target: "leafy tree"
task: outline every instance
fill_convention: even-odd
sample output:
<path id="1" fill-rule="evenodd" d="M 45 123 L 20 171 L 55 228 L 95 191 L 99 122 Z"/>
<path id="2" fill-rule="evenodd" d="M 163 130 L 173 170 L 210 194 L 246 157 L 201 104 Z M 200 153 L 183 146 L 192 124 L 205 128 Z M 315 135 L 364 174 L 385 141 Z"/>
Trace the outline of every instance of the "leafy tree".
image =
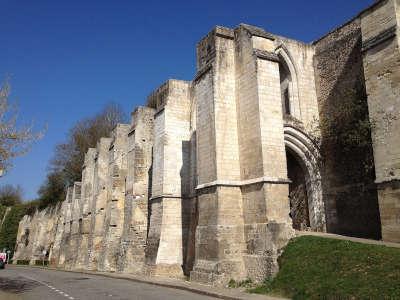
<path id="1" fill-rule="evenodd" d="M 21 204 L 22 200 L 22 190 L 20 186 L 15 186 L 8 184 L 1 187 L 0 188 L 0 205 L 7 206 L 12 206 L 17 204 Z"/>
<path id="2" fill-rule="evenodd" d="M 0 88 L 0 172 L 1 174 L 12 166 L 11 162 L 14 157 L 20 156 L 28 152 L 34 142 L 43 136 L 43 132 L 33 132 L 33 124 L 20 127 L 17 126 L 18 108 L 9 102 L 10 86 L 7 80 Z"/>
<path id="3" fill-rule="evenodd" d="M 51 170 L 57 173 L 61 173 L 67 184 L 71 184 L 75 181 L 79 181 L 81 178 L 82 166 L 84 162 L 85 154 L 90 147 L 95 147 L 101 137 L 108 137 L 113 129 L 118 123 L 122 123 L 126 120 L 126 116 L 122 109 L 119 105 L 111 103 L 107 105 L 102 111 L 93 117 L 84 119 L 80 121 L 70 129 L 68 137 L 66 142 L 56 146 L 55 154 L 50 166 Z"/>
<path id="4" fill-rule="evenodd" d="M 65 182 L 62 174 L 58 172 L 50 172 L 47 176 L 45 183 L 41 186 L 38 193 L 39 195 L 40 203 L 38 203 L 39 208 L 44 208 L 50 205 L 55 204 L 61 201 L 65 200 Z"/>
<path id="5" fill-rule="evenodd" d="M 117 124 L 125 121 L 126 117 L 121 107 L 115 104 L 108 104 L 101 112 L 90 118 L 86 118 L 76 123 L 70 130 L 68 136 L 67 141 L 56 146 L 55 153 L 50 165 L 50 169 L 48 174 L 46 180 L 39 190 L 39 208 L 43 208 L 49 205 L 57 203 L 65 199 L 66 191 L 66 186 L 73 184 L 73 182 L 81 180 L 82 166 L 83 166 L 85 154 L 90 147 L 95 147 L 101 137 L 108 137 L 113 129 Z"/>

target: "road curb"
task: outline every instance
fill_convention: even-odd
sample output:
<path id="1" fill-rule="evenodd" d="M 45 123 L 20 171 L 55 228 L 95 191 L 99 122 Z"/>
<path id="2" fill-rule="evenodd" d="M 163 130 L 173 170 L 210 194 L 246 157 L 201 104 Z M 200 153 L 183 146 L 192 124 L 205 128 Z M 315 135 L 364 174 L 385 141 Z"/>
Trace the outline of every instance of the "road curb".
<path id="1" fill-rule="evenodd" d="M 285 298 L 278 298 L 265 295 L 261 295 L 246 293 L 246 292 L 235 289 L 218 288 L 206 285 L 195 284 L 199 287 L 193 287 L 194 283 L 190 283 L 187 281 L 167 282 L 161 282 L 161 280 L 171 280 L 157 277 L 145 277 L 149 279 L 142 279 L 119 273 L 110 273 L 93 271 L 77 270 L 67 270 L 59 268 L 38 266 L 22 265 L 12 265 L 18 267 L 24 267 L 66 272 L 100 276 L 116 279 L 121 279 L 146 284 L 187 291 L 201 295 L 220 299 L 231 300 L 280 300 Z M 221 289 L 221 291 L 211 291 L 206 289 Z M 232 295 L 237 294 L 239 295 Z"/>

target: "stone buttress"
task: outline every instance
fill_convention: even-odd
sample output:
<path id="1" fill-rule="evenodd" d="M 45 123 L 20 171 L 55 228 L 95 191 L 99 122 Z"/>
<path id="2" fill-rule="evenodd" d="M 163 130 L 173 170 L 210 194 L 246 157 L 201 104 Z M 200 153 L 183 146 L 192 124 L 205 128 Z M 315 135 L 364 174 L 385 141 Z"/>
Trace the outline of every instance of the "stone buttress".
<path id="1" fill-rule="evenodd" d="M 58 257 L 55 257 L 55 265 L 61 267 L 65 267 L 66 254 L 71 237 L 71 231 L 72 211 L 72 207 L 74 191 L 74 187 L 68 187 L 67 192 L 66 199 L 63 204 L 62 209 L 62 225 L 57 228 L 61 231 L 58 233 L 61 237 L 58 253 Z"/>
<path id="2" fill-rule="evenodd" d="M 361 14 L 361 25 L 363 49 L 363 59 L 370 120 L 373 125 L 372 131 L 374 156 L 376 176 L 376 183 L 378 187 L 378 197 L 383 240 L 395 242 L 400 242 L 400 110 L 400 25 L 400 0 L 386 0 L 380 2 L 370 9 Z"/>
<path id="3" fill-rule="evenodd" d="M 102 258 L 100 254 L 104 252 L 104 229 L 105 211 L 108 193 L 107 187 L 109 160 L 109 150 L 111 143 L 111 138 L 101 138 L 97 145 L 96 150 L 97 154 L 95 158 L 94 175 L 93 197 L 90 210 L 91 212 L 91 224 L 88 245 L 89 243 L 89 253 L 88 270 L 96 270 Z"/>
<path id="4" fill-rule="evenodd" d="M 75 269 L 85 269 L 88 267 L 89 251 L 89 239 L 92 216 L 91 207 L 92 205 L 94 189 L 93 190 L 94 182 L 95 160 L 97 153 L 96 148 L 89 148 L 85 156 L 83 169 L 82 174 L 81 206 L 81 211 L 79 215 L 78 225 L 79 237 L 77 246 L 79 250 L 77 256 L 75 265 Z"/>
<path id="5" fill-rule="evenodd" d="M 54 243 L 51 250 L 49 254 L 49 265 L 59 265 L 62 251 L 61 248 L 63 248 L 64 243 L 63 236 L 66 229 L 66 221 L 70 208 L 70 204 L 72 201 L 73 188 L 69 187 L 67 189 L 66 200 L 62 202 L 60 206 L 60 210 L 56 218 L 56 225 L 55 232 Z M 62 261 L 66 260 L 63 256 Z"/>
<path id="6" fill-rule="evenodd" d="M 138 107 L 132 114 L 132 118 L 131 127 L 128 136 L 126 189 L 124 213 L 124 222 L 121 245 L 122 254 L 118 263 L 118 270 L 126 272 L 141 273 L 144 268 L 146 240 L 147 240 L 148 222 L 149 179 L 151 178 L 152 151 L 154 127 L 154 117 L 155 109 L 148 107 Z"/>
<path id="7" fill-rule="evenodd" d="M 185 193 L 185 182 L 188 178 L 190 129 L 190 83 L 185 81 L 169 80 L 149 97 L 148 103 L 154 103 L 157 111 L 154 117 L 154 137 L 152 171 L 151 181 L 152 185 L 149 207 L 149 227 L 146 250 L 146 256 L 147 272 L 151 274 L 175 276 L 183 276 L 182 266 L 184 262 L 183 255 L 188 228 L 187 217 L 183 213 L 182 207 L 187 199 Z"/>
<path id="8" fill-rule="evenodd" d="M 117 262 L 121 253 L 120 245 L 124 222 L 125 190 L 125 182 L 127 170 L 127 137 L 130 127 L 128 124 L 118 124 L 112 132 L 112 141 L 109 148 L 108 173 L 107 187 L 108 193 L 106 205 L 106 213 L 104 225 L 104 243 L 102 255 L 102 261 L 98 264 L 98 269 L 104 271 L 117 271 Z"/>
<path id="9" fill-rule="evenodd" d="M 81 222 L 79 221 L 81 213 L 81 182 L 75 182 L 73 188 L 73 193 L 71 209 L 70 230 L 69 238 L 66 240 L 70 241 L 66 244 L 65 256 L 65 260 L 64 264 L 66 269 L 74 269 L 79 249 L 79 245 Z"/>
<path id="10" fill-rule="evenodd" d="M 244 232 L 246 244 L 246 251 L 243 257 L 248 278 L 259 281 L 266 277 L 274 274 L 278 269 L 277 259 L 281 250 L 294 233 L 289 215 L 289 204 L 288 197 L 289 181 L 287 177 L 287 168 L 284 138 L 282 106 L 276 105 L 281 102 L 281 97 L 279 57 L 275 52 L 275 38 L 261 29 L 246 25 L 241 25 L 235 31 L 235 40 L 236 48 L 235 56 L 237 100 L 236 98 L 239 138 L 240 174 L 244 223 Z"/>

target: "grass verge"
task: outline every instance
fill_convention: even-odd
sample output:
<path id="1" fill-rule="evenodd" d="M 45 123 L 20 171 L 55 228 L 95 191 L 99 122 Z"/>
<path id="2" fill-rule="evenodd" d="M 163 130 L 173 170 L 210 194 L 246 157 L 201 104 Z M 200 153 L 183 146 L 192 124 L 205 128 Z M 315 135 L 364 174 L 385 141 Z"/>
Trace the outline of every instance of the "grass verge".
<path id="1" fill-rule="evenodd" d="M 376 245 L 370 245 L 347 241 L 309 236 L 301 236 L 290 241 L 279 260 L 280 270 L 276 277 L 271 280 L 267 280 L 261 285 L 248 291 L 252 293 L 276 295 L 298 299 L 400 299 L 400 249 Z"/>

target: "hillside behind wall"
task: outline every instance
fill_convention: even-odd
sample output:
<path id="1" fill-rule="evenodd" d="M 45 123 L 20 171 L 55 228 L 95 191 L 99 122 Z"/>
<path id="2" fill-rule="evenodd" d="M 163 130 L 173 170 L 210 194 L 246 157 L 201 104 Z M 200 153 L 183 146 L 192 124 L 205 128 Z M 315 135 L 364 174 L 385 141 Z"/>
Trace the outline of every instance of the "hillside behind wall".
<path id="1" fill-rule="evenodd" d="M 375 182 L 375 171 L 373 167 L 366 168 L 373 155 L 372 142 L 369 134 L 364 146 L 347 147 L 343 137 L 334 140 L 328 137 L 333 133 L 338 134 L 346 132 L 360 120 L 368 120 L 368 107 L 362 56 L 361 23 L 360 18 L 356 18 L 316 42 L 315 47 L 314 65 L 316 77 L 316 84 L 320 118 L 322 124 L 322 136 L 324 163 L 322 168 L 324 197 L 326 205 L 327 221 L 327 231 L 346 235 L 380 239 L 380 225 L 377 192 Z M 342 120 L 326 118 L 335 115 L 340 116 Z"/>

